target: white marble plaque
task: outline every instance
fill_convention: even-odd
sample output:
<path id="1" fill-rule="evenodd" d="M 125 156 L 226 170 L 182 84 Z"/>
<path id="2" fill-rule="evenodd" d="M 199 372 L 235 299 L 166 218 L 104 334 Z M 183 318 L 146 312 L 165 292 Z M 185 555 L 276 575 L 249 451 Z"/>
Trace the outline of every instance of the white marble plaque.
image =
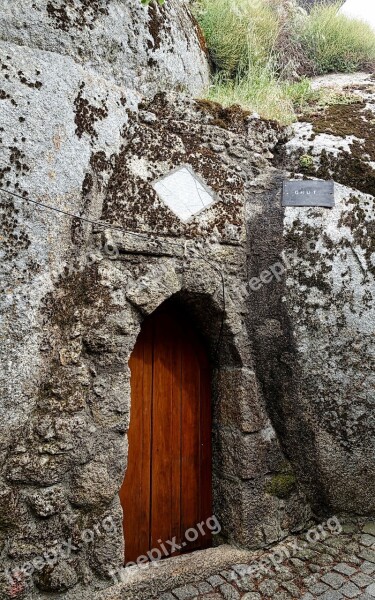
<path id="1" fill-rule="evenodd" d="M 202 211 L 212 205 L 216 200 L 213 191 L 206 186 L 188 165 L 182 165 L 154 183 L 153 187 L 162 201 L 169 207 L 172 212 L 180 218 L 185 223 Z"/>

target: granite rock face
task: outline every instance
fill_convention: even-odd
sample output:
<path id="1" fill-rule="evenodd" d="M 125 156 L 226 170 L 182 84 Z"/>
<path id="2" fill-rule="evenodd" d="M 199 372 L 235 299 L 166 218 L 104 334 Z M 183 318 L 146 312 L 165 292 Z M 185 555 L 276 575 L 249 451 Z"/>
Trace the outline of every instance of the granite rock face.
<path id="1" fill-rule="evenodd" d="M 162 7 L 154 3 L 145 9 L 139 0 L 26 0 L 19 2 L 4 0 L 2 4 L 2 17 L 0 27 L 0 39 L 13 44 L 47 52 L 53 69 L 54 58 L 59 55 L 71 58 L 77 65 L 84 66 L 87 71 L 128 89 L 133 89 L 143 95 L 150 96 L 161 90 L 178 89 L 194 96 L 199 95 L 207 87 L 209 74 L 204 39 L 194 18 L 189 10 L 187 0 L 170 0 Z"/>
<path id="2" fill-rule="evenodd" d="M 374 468 L 375 460 L 374 429 L 375 305 L 374 301 L 375 253 L 375 222 L 374 205 L 375 183 L 375 152 L 374 143 L 375 87 L 370 76 L 348 76 L 345 88 L 339 76 L 338 98 L 345 96 L 346 102 L 332 105 L 313 115 L 307 115 L 294 125 L 292 135 L 282 151 L 283 165 L 288 175 L 297 178 L 308 177 L 335 180 L 335 208 L 286 208 L 284 216 L 283 250 L 285 258 L 285 290 L 268 305 L 267 313 L 273 317 L 276 306 L 281 307 L 290 326 L 290 339 L 277 359 L 268 365 L 265 377 L 270 407 L 277 428 L 288 449 L 288 455 L 300 463 L 300 473 L 312 493 L 310 497 L 317 511 L 321 507 L 334 511 L 374 514 Z M 277 388 L 277 376 L 283 363 L 287 370 L 293 370 L 298 383 L 294 391 L 280 392 Z M 319 79 L 319 85 L 335 86 L 335 76 Z M 260 358 L 271 350 L 261 342 Z"/>
<path id="3" fill-rule="evenodd" d="M 336 206 L 333 210 L 288 208 L 285 217 L 286 252 L 296 251 L 287 274 L 285 302 L 292 319 L 297 351 L 300 357 L 300 387 L 298 399 L 310 431 L 314 433 L 315 458 L 321 484 L 320 490 L 316 492 L 318 502 L 322 500 L 335 511 L 373 514 L 375 507 L 375 438 L 374 434 L 375 368 L 375 305 L 374 301 L 375 279 L 375 256 L 374 249 L 375 228 L 374 197 L 336 184 Z"/>

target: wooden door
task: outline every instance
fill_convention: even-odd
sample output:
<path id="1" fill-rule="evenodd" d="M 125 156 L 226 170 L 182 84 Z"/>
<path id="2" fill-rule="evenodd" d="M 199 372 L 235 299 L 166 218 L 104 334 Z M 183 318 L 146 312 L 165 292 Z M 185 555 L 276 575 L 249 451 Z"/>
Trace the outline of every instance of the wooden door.
<path id="1" fill-rule="evenodd" d="M 136 561 L 138 557 L 153 549 L 160 549 L 163 555 L 173 548 L 165 542 L 175 539 L 181 548 L 170 555 L 210 546 L 211 536 L 207 526 L 202 525 L 212 513 L 211 480 L 211 414 L 210 391 L 211 381 L 209 363 L 203 343 L 186 315 L 173 308 L 168 303 L 145 321 L 129 362 L 131 373 L 131 417 L 128 438 L 129 446 L 127 471 L 120 495 L 124 516 L 125 562 Z M 194 527 L 199 537 L 193 541 L 194 534 L 190 531 L 187 540 L 184 533 Z"/>

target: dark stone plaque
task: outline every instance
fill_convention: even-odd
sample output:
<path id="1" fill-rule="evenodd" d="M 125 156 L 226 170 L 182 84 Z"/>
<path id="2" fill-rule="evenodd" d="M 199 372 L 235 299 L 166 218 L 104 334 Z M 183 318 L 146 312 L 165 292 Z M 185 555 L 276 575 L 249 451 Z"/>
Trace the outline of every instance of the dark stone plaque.
<path id="1" fill-rule="evenodd" d="M 287 180 L 283 182 L 282 202 L 282 206 L 318 206 L 331 208 L 335 205 L 334 198 L 334 182 L 332 181 L 304 180 Z"/>

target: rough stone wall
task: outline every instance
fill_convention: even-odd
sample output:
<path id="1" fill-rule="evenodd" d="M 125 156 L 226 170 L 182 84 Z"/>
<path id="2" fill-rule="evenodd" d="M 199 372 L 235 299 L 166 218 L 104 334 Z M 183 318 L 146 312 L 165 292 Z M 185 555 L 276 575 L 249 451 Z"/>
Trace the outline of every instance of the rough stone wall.
<path id="1" fill-rule="evenodd" d="M 1 75 L 1 132 L 0 179 L 1 186 L 47 203 L 51 201 L 83 216 L 88 210 L 93 219 L 101 216 L 101 197 L 90 172 L 94 163 L 97 171 L 117 153 L 127 132 L 128 114 L 135 110 L 142 94 L 180 86 L 192 94 L 199 93 L 207 82 L 208 66 L 185 4 L 169 2 L 166 8 L 143 8 L 138 1 L 86 3 L 88 2 L 3 2 L 0 29 Z M 79 223 L 71 224 L 60 218 L 52 218 L 50 213 L 27 208 L 7 195 L 1 212 L 4 257 L 13 260 L 3 264 L 4 271 L 5 343 L 2 347 L 5 368 L 10 371 L 5 381 L 3 422 L 6 428 L 9 420 L 16 422 L 27 413 L 35 393 L 35 373 L 42 365 L 34 349 L 40 340 L 41 324 L 36 309 L 43 294 L 53 287 L 52 278 L 60 273 L 62 264 L 76 253 L 76 245 L 85 235 Z M 31 248 L 30 227 L 39 239 Z M 21 392 L 23 380 L 26 391 Z M 33 226 L 28 223 L 32 214 Z M 194 65 L 193 73 L 187 65 Z"/>
<path id="2" fill-rule="evenodd" d="M 285 219 L 287 251 L 297 251 L 287 275 L 286 303 L 292 318 L 297 351 L 301 366 L 301 375 L 298 399 L 308 428 L 313 434 L 313 453 L 316 466 L 315 503 L 345 513 L 373 514 L 375 509 L 375 439 L 374 435 L 375 365 L 375 305 L 374 298 L 375 282 L 374 225 L 375 219 L 373 197 L 336 185 L 336 206 L 332 211 L 287 209 Z"/>
<path id="3" fill-rule="evenodd" d="M 214 510 L 222 524 L 225 540 L 252 547 L 268 544 L 303 526 L 310 513 L 267 415 L 258 385 L 245 321 L 247 278 L 245 212 L 251 220 L 258 209 L 246 201 L 251 189 L 261 194 L 272 185 L 275 172 L 270 163 L 270 151 L 284 134 L 278 128 L 235 110 L 224 110 L 210 103 L 166 98 L 163 93 L 137 107 L 133 92 L 88 72 L 67 56 L 54 56 L 53 70 L 48 52 L 3 43 L 4 89 L 2 104 L 8 122 L 2 133 L 5 149 L 2 185 L 14 192 L 76 214 L 125 228 L 127 233 L 89 224 L 44 210 L 2 193 L 4 293 L 3 306 L 5 342 L 2 346 L 4 373 L 1 410 L 2 478 L 1 552 L 5 568 L 26 568 L 17 580 L 1 575 L 2 596 L 43 599 L 55 592 L 72 600 L 111 584 L 110 570 L 120 568 L 123 559 L 122 512 L 117 494 L 125 474 L 130 405 L 128 360 L 144 317 L 172 295 L 186 306 L 207 338 L 214 366 Z M 188 161 L 217 195 L 219 201 L 187 224 L 183 224 L 160 202 L 150 183 L 173 168 Z M 47 564 L 34 561 L 52 551 L 62 543 L 59 559 Z M 225 283 L 225 315 L 222 281 L 221 273 Z"/>
<path id="4" fill-rule="evenodd" d="M 80 586 L 108 585 L 108 566 L 121 563 L 123 552 L 120 509 L 117 493 L 125 471 L 127 430 L 129 411 L 128 383 L 116 389 L 116 363 L 110 352 L 123 344 L 121 334 L 109 340 L 96 368 L 82 358 L 86 351 L 95 354 L 101 343 L 97 333 L 104 316 L 119 309 L 111 306 L 112 295 L 116 296 L 99 264 L 103 246 L 102 227 L 97 234 L 79 221 L 40 208 L 1 192 L 1 362 L 0 445 L 1 451 L 0 530 L 2 566 L 29 568 L 14 581 L 0 572 L 1 597 L 42 597 L 43 593 L 60 592 Z M 128 117 L 136 110 L 142 93 L 152 94 L 160 88 L 180 87 L 197 94 L 207 82 L 208 66 L 193 24 L 184 4 L 170 2 L 167 9 L 143 9 L 136 0 L 132 3 L 36 2 L 6 2 L 2 4 L 1 37 L 1 144 L 0 169 L 1 188 L 91 219 L 101 219 L 109 167 L 133 135 Z M 108 399 L 101 385 L 101 373 L 112 361 L 114 374 Z M 122 333 L 140 321 L 130 307 L 121 322 Z M 95 527 L 100 527 L 90 548 L 80 539 Z M 43 566 L 33 567 L 27 562 L 48 552 Z M 65 545 L 57 565 L 53 560 L 55 543 Z M 121 368 L 127 370 L 128 345 L 121 356 Z M 69 542 L 83 545 L 81 552 L 70 550 Z M 116 527 L 116 536 L 105 533 L 112 522 Z M 95 392 L 89 387 L 97 374 Z"/>

